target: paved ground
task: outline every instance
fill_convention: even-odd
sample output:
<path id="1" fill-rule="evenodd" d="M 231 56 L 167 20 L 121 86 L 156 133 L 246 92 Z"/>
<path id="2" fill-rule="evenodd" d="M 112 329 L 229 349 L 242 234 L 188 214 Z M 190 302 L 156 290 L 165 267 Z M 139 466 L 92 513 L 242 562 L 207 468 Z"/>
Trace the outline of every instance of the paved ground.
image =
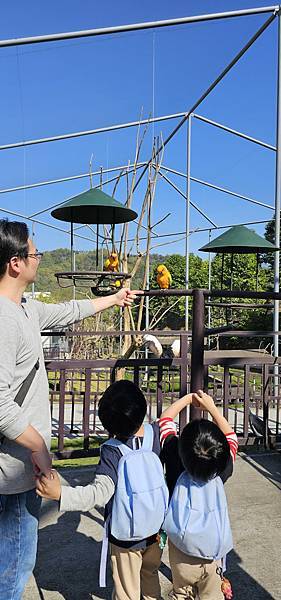
<path id="1" fill-rule="evenodd" d="M 281 455 L 276 453 L 265 453 L 261 452 L 247 454 L 241 453 L 237 460 L 235 474 L 226 485 L 235 544 L 235 550 L 230 555 L 228 565 L 228 574 L 234 587 L 234 600 L 281 600 Z M 72 513 L 58 514 L 55 502 L 43 504 L 37 565 L 34 578 L 28 584 L 23 600 L 90 600 L 109 600 L 111 596 L 111 582 L 109 573 L 108 580 L 108 590 L 102 591 L 98 586 L 98 572 L 102 530 L 102 514 L 96 510 L 86 514 Z M 64 479 L 73 485 L 89 483 L 93 475 L 93 469 L 89 467 L 81 469 L 63 469 Z M 166 551 L 161 568 L 161 580 L 163 591 L 163 599 L 167 600 L 171 585 L 171 580 Z"/>

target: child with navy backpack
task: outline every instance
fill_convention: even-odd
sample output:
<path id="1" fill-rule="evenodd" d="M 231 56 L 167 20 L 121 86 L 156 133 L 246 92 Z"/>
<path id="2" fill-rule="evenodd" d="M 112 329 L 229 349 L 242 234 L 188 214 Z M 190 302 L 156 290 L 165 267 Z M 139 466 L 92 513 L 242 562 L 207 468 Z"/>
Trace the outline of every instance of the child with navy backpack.
<path id="1" fill-rule="evenodd" d="M 223 576 L 223 565 L 227 554 L 233 546 L 226 499 L 223 484 L 232 473 L 238 445 L 237 437 L 227 421 L 220 413 L 210 396 L 201 391 L 176 401 L 162 413 L 160 420 L 160 432 L 168 486 L 171 496 L 169 507 L 163 526 L 169 538 L 169 556 L 173 581 L 173 600 L 196 600 L 224 600 L 224 593 L 227 598 L 232 598 L 231 588 L 228 581 Z M 214 422 L 204 419 L 197 419 L 186 425 L 179 439 L 176 435 L 176 427 L 173 419 L 191 402 L 211 415 Z"/>
<path id="2" fill-rule="evenodd" d="M 169 493 L 165 482 L 162 465 L 159 459 L 160 449 L 160 434 L 158 422 L 144 425 L 147 409 L 145 397 L 139 388 L 131 381 L 121 380 L 114 383 L 107 389 L 100 400 L 98 413 L 102 424 L 109 433 L 110 439 L 101 446 L 101 456 L 93 484 L 82 487 L 61 486 L 58 474 L 54 471 L 52 480 L 48 480 L 43 476 L 37 483 L 38 494 L 46 498 L 60 500 L 60 511 L 82 510 L 87 511 L 96 506 L 105 507 L 105 531 L 101 561 L 100 584 L 105 586 L 106 545 L 109 540 L 114 589 L 113 600 L 141 600 L 159 600 L 161 596 L 158 572 L 161 560 L 161 552 L 157 537 L 167 511 Z"/>

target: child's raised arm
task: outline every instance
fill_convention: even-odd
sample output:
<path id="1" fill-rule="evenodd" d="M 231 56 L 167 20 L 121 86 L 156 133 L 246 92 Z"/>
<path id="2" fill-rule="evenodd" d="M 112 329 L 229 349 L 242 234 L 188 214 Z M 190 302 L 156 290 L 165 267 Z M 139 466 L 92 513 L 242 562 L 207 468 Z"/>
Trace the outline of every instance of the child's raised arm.
<path id="1" fill-rule="evenodd" d="M 222 432 L 226 435 L 233 431 L 227 420 L 221 414 L 215 404 L 212 398 L 207 394 L 201 390 L 198 390 L 198 392 L 192 394 L 193 398 L 193 402 L 194 406 L 198 407 L 208 412 L 212 417 L 216 424 Z"/>
<path id="2" fill-rule="evenodd" d="M 192 399 L 193 395 L 192 393 L 185 395 L 174 402 L 166 409 L 162 412 L 160 419 L 169 417 L 167 418 L 175 419 L 180 412 L 185 408 L 192 403 Z"/>

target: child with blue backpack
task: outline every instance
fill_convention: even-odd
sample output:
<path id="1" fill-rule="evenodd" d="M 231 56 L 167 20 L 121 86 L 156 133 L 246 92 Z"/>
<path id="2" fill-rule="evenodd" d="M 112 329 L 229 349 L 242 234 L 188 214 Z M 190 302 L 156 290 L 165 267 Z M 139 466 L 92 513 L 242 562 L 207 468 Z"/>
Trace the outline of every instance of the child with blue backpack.
<path id="1" fill-rule="evenodd" d="M 196 600 L 224 600 L 224 593 L 227 598 L 232 598 L 231 588 L 228 581 L 223 576 L 223 565 L 226 555 L 233 547 L 226 500 L 223 484 L 232 473 L 238 445 L 237 437 L 227 421 L 220 413 L 210 396 L 202 391 L 198 391 L 175 402 L 162 413 L 159 423 L 167 480 L 171 497 L 168 511 L 163 526 L 169 538 L 169 556 L 173 581 L 173 600 Z M 204 419 L 197 419 L 188 423 L 183 430 L 179 439 L 176 434 L 175 417 L 191 402 L 196 406 L 210 414 L 214 422 Z"/>
<path id="2" fill-rule="evenodd" d="M 147 408 L 145 397 L 139 388 L 131 381 L 122 380 L 114 383 L 107 389 L 100 400 L 98 412 L 102 424 L 109 433 L 110 439 L 101 446 L 101 455 L 93 484 L 74 487 L 62 486 L 57 473 L 53 470 L 53 480 L 47 480 L 44 476 L 38 481 L 37 492 L 40 496 L 60 501 L 60 511 L 90 510 L 96 506 L 105 507 L 105 532 L 102 553 L 100 579 L 100 585 L 105 586 L 106 545 L 109 540 L 114 589 L 113 600 L 141 600 L 159 600 L 161 596 L 158 572 L 161 560 L 161 552 L 157 537 L 168 508 L 168 490 L 165 482 L 162 465 L 159 458 L 161 452 L 159 423 L 144 424 Z"/>

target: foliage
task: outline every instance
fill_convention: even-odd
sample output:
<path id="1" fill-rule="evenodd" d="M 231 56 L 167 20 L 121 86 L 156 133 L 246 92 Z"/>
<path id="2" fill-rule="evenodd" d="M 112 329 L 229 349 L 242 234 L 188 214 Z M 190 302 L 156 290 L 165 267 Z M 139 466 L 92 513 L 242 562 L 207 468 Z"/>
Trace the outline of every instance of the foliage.
<path id="1" fill-rule="evenodd" d="M 233 290 L 255 291 L 257 283 L 256 279 L 257 259 L 256 255 L 252 254 L 236 254 L 233 258 L 233 274 L 231 277 L 231 255 L 227 254 L 224 258 L 224 272 L 222 289 Z M 252 330 L 272 329 L 272 314 L 270 311 L 255 309 L 235 309 L 235 306 L 232 310 L 228 309 L 212 309 L 212 326 L 224 325 L 232 321 L 239 329 Z M 229 338 L 221 338 L 220 345 L 221 348 L 233 348 L 259 347 L 262 338 L 246 338 L 233 337 Z M 222 256 L 217 254 L 212 262 L 212 287 L 215 289 L 221 289 Z M 270 285 L 270 276 L 269 269 L 259 265 L 258 276 L 258 291 L 265 291 L 269 289 Z M 239 304 L 259 303 L 264 304 L 263 300 L 259 301 L 237 298 L 231 300 L 232 305 Z"/>
<path id="2" fill-rule="evenodd" d="M 275 245 L 275 219 L 274 217 L 266 224 L 265 229 L 265 237 L 267 240 Z M 262 262 L 268 265 L 269 265 L 271 271 L 273 270 L 274 264 L 274 254 L 273 252 L 269 252 L 262 255 Z M 280 239 L 278 245 L 280 246 Z"/>

